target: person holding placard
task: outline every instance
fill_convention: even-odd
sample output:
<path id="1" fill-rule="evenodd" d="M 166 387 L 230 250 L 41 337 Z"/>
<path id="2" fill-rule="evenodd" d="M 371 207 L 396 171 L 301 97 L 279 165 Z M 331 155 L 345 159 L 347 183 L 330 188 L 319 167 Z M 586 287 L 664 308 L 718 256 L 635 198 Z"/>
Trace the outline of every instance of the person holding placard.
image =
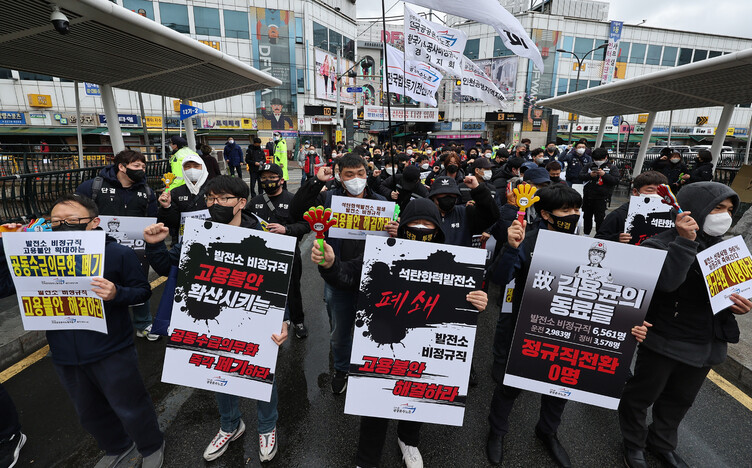
<path id="1" fill-rule="evenodd" d="M 619 407 L 619 419 L 624 445 L 624 460 L 628 467 L 647 467 L 644 451 L 648 449 L 669 466 L 688 466 L 676 452 L 679 425 L 692 405 L 711 367 L 725 361 L 728 343 L 738 342 L 740 332 L 734 316 L 748 313 L 752 306 L 752 301 L 735 293 L 730 297 L 734 305 L 714 315 L 709 300 L 704 278 L 697 260 L 698 253 L 722 241 L 722 237 L 731 225 L 732 217 L 739 205 L 739 196 L 726 185 L 714 182 L 698 182 L 686 186 L 675 196 L 683 212 L 677 214 L 675 227 L 646 240 L 642 246 L 668 251 L 646 318 L 653 326 L 638 350 L 634 374 L 625 386 Z M 647 426 L 647 410 L 652 405 L 653 423 Z"/>
<path id="2" fill-rule="evenodd" d="M 206 210 L 204 187 L 209 175 L 208 170 L 201 158 L 196 155 L 188 155 L 183 159 L 182 164 L 185 184 L 168 191 L 164 191 L 158 199 L 159 206 L 157 220 L 172 230 L 179 230 L 181 223 L 181 214 Z"/>

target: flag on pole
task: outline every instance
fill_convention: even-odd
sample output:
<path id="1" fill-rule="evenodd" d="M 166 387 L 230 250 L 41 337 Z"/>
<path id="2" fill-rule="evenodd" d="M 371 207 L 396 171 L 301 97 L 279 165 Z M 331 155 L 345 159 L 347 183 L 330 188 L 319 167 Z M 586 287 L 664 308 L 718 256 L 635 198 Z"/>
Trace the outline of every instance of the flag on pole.
<path id="1" fill-rule="evenodd" d="M 204 110 L 197 107 L 188 105 L 181 103 L 180 106 L 180 120 L 184 120 L 192 117 L 198 114 L 209 113 Z"/>
<path id="2" fill-rule="evenodd" d="M 478 0 L 468 1 L 446 0 L 409 0 L 409 3 L 459 16 L 492 26 L 503 40 L 505 46 L 517 55 L 532 60 L 538 70 L 543 73 L 544 67 L 540 52 L 519 21 L 514 16 L 501 6 L 498 0 Z"/>
<path id="3" fill-rule="evenodd" d="M 388 83 L 390 93 L 403 94 L 418 102 L 423 102 L 431 106 L 435 107 L 437 103 L 435 96 L 443 76 L 440 71 L 423 62 L 406 60 L 403 52 L 387 44 L 388 69 L 384 70 L 384 83 Z"/>
<path id="4" fill-rule="evenodd" d="M 463 55 L 467 40 L 467 36 L 464 32 L 429 21 L 419 16 L 405 5 L 404 27 L 405 40 L 404 44 L 406 60 L 412 60 L 425 62 L 453 76 L 461 78 L 462 74 L 461 58 Z"/>
<path id="5" fill-rule="evenodd" d="M 479 66 L 463 55 L 462 58 L 463 70 L 461 90 L 461 95 L 473 97 L 481 100 L 485 103 L 496 108 L 500 108 L 505 100 L 505 96 Z"/>

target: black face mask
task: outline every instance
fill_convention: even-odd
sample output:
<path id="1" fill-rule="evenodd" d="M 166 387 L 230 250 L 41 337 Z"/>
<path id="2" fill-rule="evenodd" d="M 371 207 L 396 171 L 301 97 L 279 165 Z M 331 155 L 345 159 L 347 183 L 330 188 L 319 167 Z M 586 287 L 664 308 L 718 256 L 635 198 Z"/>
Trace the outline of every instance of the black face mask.
<path id="1" fill-rule="evenodd" d="M 442 197 L 438 199 L 438 203 L 439 207 L 442 212 L 447 213 L 451 211 L 454 207 L 456 203 L 456 197 L 452 196 Z"/>
<path id="2" fill-rule="evenodd" d="M 143 181 L 145 179 L 146 173 L 144 170 L 135 170 L 130 168 L 126 168 L 126 173 L 127 177 L 135 183 L 139 183 Z"/>
<path id="3" fill-rule="evenodd" d="M 223 206 L 216 203 L 209 207 L 208 210 L 212 221 L 223 224 L 227 224 L 232 221 L 235 215 L 234 210 L 235 206 Z"/>
<path id="4" fill-rule="evenodd" d="M 555 231 L 571 234 L 575 232 L 578 222 L 580 218 L 580 215 L 575 214 L 564 216 L 558 216 L 548 213 L 551 219 L 547 222 L 552 225 Z"/>
<path id="5" fill-rule="evenodd" d="M 409 240 L 415 240 L 425 242 L 431 242 L 433 239 L 437 229 L 422 228 L 407 226 L 405 228 L 405 238 Z"/>
<path id="6" fill-rule="evenodd" d="M 62 223 L 57 226 L 51 228 L 53 232 L 66 232 L 85 231 L 88 223 L 81 223 L 70 226 L 65 224 L 66 223 Z"/>
<path id="7" fill-rule="evenodd" d="M 550 177 L 550 180 L 555 183 L 557 183 L 561 181 L 560 176 L 556 176 L 558 177 Z"/>
<path id="8" fill-rule="evenodd" d="M 261 184 L 261 188 L 269 195 L 270 195 L 278 190 L 279 186 L 279 181 L 262 181 Z"/>
<path id="9" fill-rule="evenodd" d="M 450 164 L 446 166 L 446 169 L 448 173 L 455 173 L 457 172 L 459 168 L 457 164 Z"/>

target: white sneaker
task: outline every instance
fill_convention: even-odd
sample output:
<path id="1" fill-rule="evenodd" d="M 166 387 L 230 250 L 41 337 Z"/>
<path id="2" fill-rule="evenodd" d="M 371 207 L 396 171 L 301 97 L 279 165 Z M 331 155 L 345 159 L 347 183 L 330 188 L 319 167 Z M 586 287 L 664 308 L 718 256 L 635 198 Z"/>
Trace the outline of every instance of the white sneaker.
<path id="1" fill-rule="evenodd" d="M 277 453 L 276 426 L 270 433 L 259 434 L 259 456 L 261 462 L 271 461 Z"/>
<path id="2" fill-rule="evenodd" d="M 220 429 L 219 431 L 212 441 L 207 447 L 203 454 L 204 459 L 207 461 L 213 461 L 222 455 L 227 449 L 230 442 L 239 438 L 245 432 L 245 425 L 241 418 L 241 420 L 239 425 L 234 432 L 225 432 Z"/>
<path id="3" fill-rule="evenodd" d="M 398 437 L 398 445 L 401 451 L 403 456 L 403 460 L 407 468 L 423 468 L 423 461 L 420 453 L 417 447 L 411 446 L 404 444 Z"/>
<path id="4" fill-rule="evenodd" d="M 156 341 L 160 339 L 161 337 L 160 335 L 154 334 L 151 333 L 152 327 L 152 325 L 148 325 L 144 330 L 137 330 L 136 332 L 136 336 L 141 338 L 145 338 L 149 341 Z"/>

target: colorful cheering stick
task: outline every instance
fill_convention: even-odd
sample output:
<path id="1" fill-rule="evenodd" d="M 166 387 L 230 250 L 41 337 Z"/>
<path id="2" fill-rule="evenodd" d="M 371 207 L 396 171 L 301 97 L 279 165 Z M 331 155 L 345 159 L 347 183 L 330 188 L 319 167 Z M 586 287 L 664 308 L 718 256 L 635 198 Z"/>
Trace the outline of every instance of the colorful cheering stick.
<path id="1" fill-rule="evenodd" d="M 528 184 L 522 184 L 513 189 L 516 200 L 516 205 L 519 207 L 517 219 L 521 224 L 523 222 L 525 214 L 525 210 L 541 199 L 535 195 L 537 188 Z"/>
<path id="2" fill-rule="evenodd" d="M 43 218 L 39 218 L 37 219 L 32 219 L 31 222 L 22 228 L 22 232 L 52 232 L 51 225 Z"/>
<path id="3" fill-rule="evenodd" d="M 661 196 L 663 203 L 671 206 L 676 209 L 678 213 L 682 213 L 683 211 L 678 204 L 678 202 L 675 196 L 668 185 L 662 183 L 657 189 L 657 194 Z"/>
<path id="4" fill-rule="evenodd" d="M 400 206 L 397 204 L 395 204 L 393 219 L 394 221 L 398 221 L 400 213 Z"/>
<path id="5" fill-rule="evenodd" d="M 332 211 L 330 208 L 324 209 L 322 205 L 317 207 L 312 207 L 302 216 L 309 224 L 311 228 L 316 234 L 316 241 L 319 247 L 322 256 L 325 256 L 325 250 L 323 244 L 325 235 L 324 234 L 328 229 L 337 223 L 337 219 L 332 216 Z M 323 259 L 318 263 L 322 266 L 325 262 L 325 259 Z"/>
<path id="6" fill-rule="evenodd" d="M 171 185 L 176 178 L 175 174 L 171 172 L 167 173 L 165 173 L 161 179 L 165 186 L 165 191 L 169 191 Z"/>

